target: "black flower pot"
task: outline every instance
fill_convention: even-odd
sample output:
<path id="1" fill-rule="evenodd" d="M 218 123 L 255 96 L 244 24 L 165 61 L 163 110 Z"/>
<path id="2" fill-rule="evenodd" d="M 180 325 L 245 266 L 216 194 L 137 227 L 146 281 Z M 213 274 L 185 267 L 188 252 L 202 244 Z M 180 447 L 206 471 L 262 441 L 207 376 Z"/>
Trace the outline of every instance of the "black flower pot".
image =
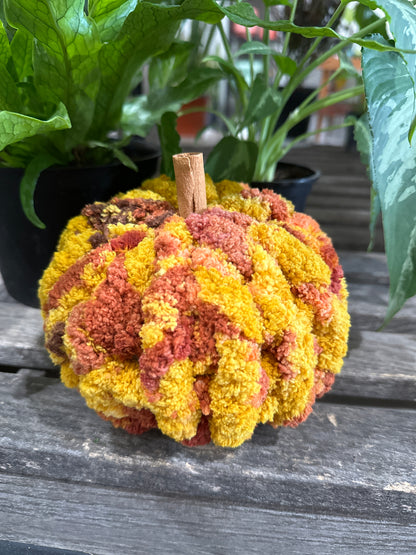
<path id="1" fill-rule="evenodd" d="M 38 282 L 56 247 L 60 235 L 68 220 L 78 214 L 85 205 L 97 201 L 106 201 L 118 193 L 140 186 L 143 180 L 153 176 L 157 170 L 159 151 L 145 142 L 140 141 L 137 148 L 130 147 L 128 153 L 138 166 L 138 172 L 129 169 L 119 163 L 113 163 L 105 166 L 83 167 L 54 167 L 43 172 L 38 180 L 34 197 L 34 204 L 36 213 L 46 226 L 46 230 L 37 228 L 27 219 L 22 210 L 19 194 L 19 184 L 24 171 L 19 168 L 0 168 L 0 270 L 8 293 L 19 302 L 34 307 L 39 307 L 37 295 Z"/>
<path id="2" fill-rule="evenodd" d="M 252 182 L 251 185 L 260 189 L 268 188 L 274 191 L 293 203 L 296 211 L 304 211 L 306 201 L 307 197 L 311 191 L 313 184 L 317 181 L 320 176 L 320 172 L 300 165 L 281 162 L 278 162 L 274 180 L 271 182 Z"/>

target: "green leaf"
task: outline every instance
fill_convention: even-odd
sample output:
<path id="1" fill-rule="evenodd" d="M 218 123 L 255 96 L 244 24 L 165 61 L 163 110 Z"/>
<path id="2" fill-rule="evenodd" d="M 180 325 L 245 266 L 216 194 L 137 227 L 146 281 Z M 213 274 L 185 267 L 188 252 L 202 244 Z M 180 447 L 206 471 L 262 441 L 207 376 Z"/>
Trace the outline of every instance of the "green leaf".
<path id="1" fill-rule="evenodd" d="M 233 57 L 239 57 L 243 55 L 268 55 L 275 54 L 275 50 L 270 47 L 259 41 L 253 41 L 255 40 L 244 43 L 236 53 Z"/>
<path id="2" fill-rule="evenodd" d="M 147 95 L 139 95 L 141 96 L 129 98 L 124 104 L 120 123 L 123 133 L 130 135 L 138 135 L 144 137 L 148 134 L 150 130 L 159 120 L 163 113 L 156 113 L 150 109 L 148 104 L 149 100 Z"/>
<path id="3" fill-rule="evenodd" d="M 35 135 L 63 129 L 68 129 L 72 126 L 65 107 L 61 104 L 56 112 L 48 120 L 42 120 L 22 114 L 6 111 L 0 111 L 0 151 L 8 145 Z"/>
<path id="4" fill-rule="evenodd" d="M 202 61 L 209 62 L 213 61 L 217 63 L 223 72 L 227 75 L 233 78 L 236 83 L 238 88 L 240 88 L 244 90 L 248 89 L 248 84 L 245 79 L 243 74 L 233 63 L 218 56 L 212 55 L 213 56 L 208 56 Z"/>
<path id="5" fill-rule="evenodd" d="M 127 16 L 133 11 L 137 4 L 137 0 L 90 0 L 89 5 L 89 16 L 95 21 L 100 37 L 103 42 L 114 40 L 121 29 Z"/>
<path id="6" fill-rule="evenodd" d="M 10 45 L 12 57 L 18 80 L 27 80 L 28 77 L 33 75 L 33 66 L 32 62 L 33 54 L 33 38 L 30 34 L 23 30 L 17 30 Z"/>
<path id="7" fill-rule="evenodd" d="M 12 25 L 19 29 L 24 29 L 35 38 L 35 47 L 33 56 L 34 78 L 35 85 L 43 99 L 55 103 L 61 102 L 66 106 L 73 127 L 64 134 L 56 137 L 57 144 L 63 151 L 68 151 L 83 141 L 90 126 L 94 112 L 94 98 L 98 91 L 100 80 L 98 61 L 98 53 L 102 45 L 94 22 L 84 14 L 84 0 L 6 0 L 6 14 Z"/>
<path id="8" fill-rule="evenodd" d="M 11 55 L 9 40 L 5 29 L 1 20 L 0 21 L 0 64 L 6 66 Z"/>
<path id="9" fill-rule="evenodd" d="M 20 111 L 20 104 L 19 93 L 15 83 L 12 77 L 4 65 L 0 65 L 0 110 L 7 110 L 14 112 Z"/>
<path id="10" fill-rule="evenodd" d="M 256 121 L 260 121 L 275 113 L 281 104 L 281 97 L 279 92 L 270 87 L 264 77 L 259 74 L 256 77 L 253 83 L 246 112 L 246 116 L 241 127 L 245 127 Z"/>
<path id="11" fill-rule="evenodd" d="M 191 71 L 183 82 L 175 87 L 165 87 L 164 89 L 153 91 L 151 95 L 147 96 L 143 95 L 129 100 L 124 104 L 121 125 L 124 132 L 137 135 L 146 136 L 154 124 L 159 123 L 162 116 L 165 112 L 178 112 L 182 105 L 197 98 L 206 92 L 209 87 L 225 76 L 221 71 L 214 68 L 208 68 L 200 67 Z"/>
<path id="12" fill-rule="evenodd" d="M 150 90 L 154 90 L 161 89 L 167 86 L 175 86 L 186 78 L 189 69 L 188 64 L 192 49 L 194 48 L 193 44 L 181 41 L 176 41 L 170 46 L 169 50 L 153 58 L 149 64 L 148 75 L 148 81 Z"/>
<path id="13" fill-rule="evenodd" d="M 377 6 L 386 12 L 389 22 L 390 29 L 395 39 L 396 47 L 405 50 L 415 50 L 416 46 L 415 34 L 416 16 L 416 10 L 412 3 L 406 0 L 376 0 Z M 415 79 L 416 73 L 416 55 L 405 52 L 402 54 L 408 66 L 410 75 Z M 383 38 L 385 44 L 386 42 Z"/>
<path id="14" fill-rule="evenodd" d="M 100 52 L 99 59 L 102 81 L 97 103 L 92 133 L 99 134 L 118 122 L 126 96 L 137 82 L 137 74 L 146 60 L 167 50 L 173 41 L 180 21 L 187 18 L 202 20 L 212 23 L 218 23 L 224 15 L 213 0 L 183 0 L 180 4 L 172 6 L 147 2 L 139 2 L 136 7 L 127 17 L 116 38 L 112 41 L 105 43 Z"/>
<path id="15" fill-rule="evenodd" d="M 263 0 L 263 2 L 266 6 L 270 7 L 274 6 L 279 5 L 291 6 L 292 4 L 291 0 Z"/>
<path id="16" fill-rule="evenodd" d="M 114 144 L 110 142 L 109 143 L 98 141 L 88 141 L 87 144 L 89 148 L 101 148 L 111 152 L 113 156 L 117 159 L 124 165 L 130 169 L 134 171 L 138 171 L 138 167 L 128 155 L 120 148 Z"/>
<path id="17" fill-rule="evenodd" d="M 214 148 L 209 155 L 206 162 L 205 167 L 206 172 L 211 176 L 214 181 L 220 181 L 224 179 L 246 182 L 251 182 L 254 173 L 258 152 L 258 146 L 255 142 L 241 140 L 227 135 Z"/>
<path id="18" fill-rule="evenodd" d="M 257 16 L 252 5 L 247 2 L 240 2 L 226 7 L 222 6 L 218 6 L 224 14 L 234 23 L 248 27 L 252 27 L 257 26 L 265 29 L 274 30 L 280 32 L 299 34 L 307 38 L 329 37 L 356 43 L 361 46 L 382 51 L 400 51 L 392 45 L 368 38 L 360 38 L 350 39 L 339 34 L 330 27 L 323 26 L 319 27 L 315 26 L 298 26 L 287 20 L 279 20 L 275 21 L 263 20 Z M 388 3 L 392 5 L 400 2 L 400 6 L 406 4 L 412 5 L 406 0 L 379 0 L 376 4 Z M 366 4 L 365 0 L 359 2 Z"/>
<path id="19" fill-rule="evenodd" d="M 375 188 L 381 205 L 387 258 L 390 277 L 390 297 L 385 322 L 389 321 L 403 305 L 405 300 L 416 293 L 416 158 L 414 149 L 409 145 L 408 138 L 409 123 L 415 107 L 414 75 L 408 74 L 414 67 L 409 67 L 402 56 L 394 52 L 379 53 L 366 50 L 363 55 L 363 71 L 370 123 L 373 138 L 372 149 L 372 172 Z M 416 20 L 399 41 L 400 45 L 416 44 Z M 397 12 L 396 17 L 401 17 Z"/>
<path id="20" fill-rule="evenodd" d="M 180 145 L 180 137 L 176 130 L 177 118 L 177 114 L 173 112 L 167 112 L 162 116 L 160 124 L 158 126 L 158 130 L 162 154 L 162 156 L 160 172 L 168 176 L 172 179 L 175 179 L 172 156 L 181 152 L 182 152 Z"/>
<path id="21" fill-rule="evenodd" d="M 289 57 L 281 54 L 274 54 L 273 57 L 278 67 L 282 73 L 291 76 L 296 72 L 297 66 L 296 62 Z"/>
<path id="22" fill-rule="evenodd" d="M 43 229 L 45 228 L 45 224 L 40 220 L 35 211 L 33 196 L 40 173 L 57 162 L 55 158 L 49 154 L 43 153 L 31 160 L 31 161 L 27 166 L 20 184 L 20 197 L 23 210 L 28 219 L 36 226 Z"/>

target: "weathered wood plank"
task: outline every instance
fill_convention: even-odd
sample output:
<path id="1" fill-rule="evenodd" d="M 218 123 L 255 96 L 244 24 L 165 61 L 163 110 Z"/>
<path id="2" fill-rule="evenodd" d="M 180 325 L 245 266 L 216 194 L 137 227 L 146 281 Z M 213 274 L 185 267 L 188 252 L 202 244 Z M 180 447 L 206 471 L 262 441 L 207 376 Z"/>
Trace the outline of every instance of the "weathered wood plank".
<path id="1" fill-rule="evenodd" d="M 30 477 L 35 481 L 40 479 L 93 484 L 98 486 L 127 488 L 131 491 L 168 496 L 187 496 L 219 503 L 233 503 L 291 512 L 316 513 L 384 520 L 399 523 L 416 523 L 416 480 L 414 431 L 415 411 L 320 403 L 306 423 L 296 429 L 283 429 L 277 432 L 268 426 L 259 426 L 251 441 L 234 450 L 218 448 L 212 445 L 194 449 L 184 447 L 154 431 L 141 436 L 131 436 L 100 420 L 94 412 L 88 409 L 75 391 L 66 389 L 54 379 L 35 376 L 31 373 L 15 374 L 0 373 L 0 424 L 2 431 L 0 442 L 0 470 L 3 474 Z"/>
<path id="2" fill-rule="evenodd" d="M 54 546 L 48 546 L 24 542 L 16 542 L 0 539 L 0 553 L 7 555 L 89 555 L 84 552 L 58 548 Z"/>
<path id="3" fill-rule="evenodd" d="M 352 151 L 347 152 L 346 150 L 336 146 L 322 145 L 308 145 L 300 145 L 296 148 L 292 149 L 289 154 L 285 157 L 285 161 L 292 162 L 312 167 L 318 169 L 326 176 L 346 176 L 349 180 L 354 176 L 366 177 L 366 170 L 363 164 L 361 163 L 359 153 Z"/>
<path id="4" fill-rule="evenodd" d="M 17 302 L 7 303 L 0 302 L 0 365 L 21 367 L 24 366 L 31 368 L 54 368 L 44 347 L 43 327 L 43 323 L 40 310 L 25 306 Z"/>
<path id="5" fill-rule="evenodd" d="M 383 323 L 388 304 L 388 287 L 381 284 L 355 283 L 353 282 L 348 284 L 349 296 L 349 310 L 353 327 L 373 331 L 377 330 Z M 382 330 L 394 333 L 416 334 L 416 296 L 407 300 L 404 306 L 395 316 Z"/>
<path id="6" fill-rule="evenodd" d="M 341 250 L 337 252 L 338 254 L 348 283 L 360 283 L 389 285 L 389 276 L 385 253 L 367 252 L 357 252 Z"/>
<path id="7" fill-rule="evenodd" d="M 321 228 L 331 239 L 334 246 L 337 250 L 366 251 L 370 241 L 370 235 L 367 227 L 355 227 L 348 225 L 344 225 L 328 224 L 323 221 L 319 221 Z M 382 231 L 378 228 L 376 231 L 376 235 L 374 245 L 374 251 L 384 252 L 384 241 Z"/>
<path id="8" fill-rule="evenodd" d="M 287 553 L 308 553 L 312 555 L 339 554 L 355 554 L 359 545 L 361 553 L 402 553 L 413 554 L 416 550 L 416 527 L 412 525 L 398 525 L 390 522 L 338 517 L 319 514 L 293 514 L 249 506 L 240 506 L 229 503 L 214 503 L 194 498 L 172 497 L 161 497 L 119 488 L 107 488 L 14 476 L 0 475 L 0 506 L 2 526 L 1 536 L 17 541 L 34 542 L 61 548 L 83 550 L 99 555 L 154 553 L 190 555 L 219 553 L 236 554 L 262 553 L 266 554 Z"/>
<path id="9" fill-rule="evenodd" d="M 330 401 L 331 395 L 373 399 L 384 399 L 416 403 L 416 335 L 393 334 L 381 332 L 364 331 L 352 328 L 349 343 L 349 350 L 341 372 L 337 377 L 331 393 L 325 397 Z"/>
<path id="10" fill-rule="evenodd" d="M 355 210 L 370 210 L 370 196 L 367 192 L 367 197 L 348 195 L 346 191 L 342 192 L 345 194 L 333 195 L 331 191 L 329 193 L 322 191 L 314 191 L 308 198 L 305 212 L 312 215 L 310 212 L 310 208 L 319 208 L 329 210 L 336 209 L 340 210 L 342 209 L 347 212 Z"/>
<path id="11" fill-rule="evenodd" d="M 307 213 L 320 223 L 321 227 L 324 223 L 325 225 L 348 226 L 368 229 L 370 220 L 370 211 L 365 209 L 347 210 L 342 207 L 334 207 L 329 208 L 319 207 L 310 207 Z"/>

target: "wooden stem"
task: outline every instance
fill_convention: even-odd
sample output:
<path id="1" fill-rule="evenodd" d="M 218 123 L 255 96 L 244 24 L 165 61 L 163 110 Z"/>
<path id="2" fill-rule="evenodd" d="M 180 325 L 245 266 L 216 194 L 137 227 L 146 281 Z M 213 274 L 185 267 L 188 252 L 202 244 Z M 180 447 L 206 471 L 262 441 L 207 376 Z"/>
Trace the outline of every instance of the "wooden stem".
<path id="1" fill-rule="evenodd" d="M 204 165 L 202 153 L 182 153 L 173 156 L 173 160 L 177 191 L 179 215 L 184 218 L 194 212 L 202 212 L 207 206 Z"/>

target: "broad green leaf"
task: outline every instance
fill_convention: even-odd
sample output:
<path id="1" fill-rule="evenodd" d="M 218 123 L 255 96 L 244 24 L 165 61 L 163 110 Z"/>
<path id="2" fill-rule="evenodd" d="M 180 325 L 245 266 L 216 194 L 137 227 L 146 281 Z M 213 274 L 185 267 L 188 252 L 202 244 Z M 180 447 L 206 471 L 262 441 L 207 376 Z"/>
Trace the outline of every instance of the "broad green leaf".
<path id="1" fill-rule="evenodd" d="M 68 150 L 82 142 L 91 123 L 94 111 L 94 98 L 97 93 L 100 81 L 98 62 L 98 53 L 102 45 L 94 23 L 84 14 L 84 0 L 6 0 L 6 14 L 11 24 L 20 29 L 24 29 L 36 39 L 33 62 L 35 84 L 41 94 L 46 100 L 63 103 L 67 108 L 72 124 L 72 130 L 57 138 L 58 143 L 62 140 L 61 149 Z"/>
<path id="2" fill-rule="evenodd" d="M 35 157 L 27 166 L 20 184 L 20 197 L 23 210 L 28 219 L 36 226 L 40 228 L 45 228 L 45 224 L 40 220 L 35 211 L 34 204 L 34 193 L 39 176 L 41 172 L 56 163 L 57 161 L 54 157 L 47 153 L 42 153 Z"/>
<path id="3" fill-rule="evenodd" d="M 138 135 L 144 137 L 148 134 L 153 125 L 158 122 L 163 113 L 156 114 L 149 109 L 148 104 L 148 99 L 147 95 L 141 95 L 139 96 L 129 98 L 124 104 L 120 124 L 124 134 L 131 135 Z"/>
<path id="4" fill-rule="evenodd" d="M 0 151 L 8 145 L 35 135 L 63 129 L 68 129 L 72 126 L 65 107 L 61 104 L 55 114 L 47 120 L 42 120 L 17 113 L 5 111 L 0 111 Z"/>
<path id="5" fill-rule="evenodd" d="M 194 44 L 183 41 L 175 41 L 169 48 L 169 50 L 155 57 L 150 61 L 148 69 L 148 81 L 150 90 L 154 90 L 161 89 L 167 86 L 174 86 L 185 79 L 189 70 L 188 63 Z"/>
<path id="6" fill-rule="evenodd" d="M 372 173 L 376 192 L 380 201 L 383 219 L 386 252 L 390 278 L 390 296 L 386 319 L 386 323 L 399 310 L 407 299 L 416 293 L 416 151 L 409 145 L 408 138 L 409 123 L 414 112 L 415 102 L 414 80 L 409 74 L 409 68 L 402 56 L 394 52 L 379 53 L 366 50 L 363 55 L 363 70 L 370 124 L 373 136 L 372 157 Z M 416 24 L 404 34 L 412 36 L 416 46 Z M 404 43 L 409 44 L 408 37 Z"/>
<path id="7" fill-rule="evenodd" d="M 281 104 L 281 97 L 279 92 L 270 87 L 262 75 L 258 74 L 253 83 L 246 112 L 246 117 L 242 125 L 243 128 L 254 122 L 263 120 L 277 111 Z"/>
<path id="8" fill-rule="evenodd" d="M 93 0 L 89 2 L 89 16 L 95 21 L 100 37 L 103 42 L 114 40 L 121 29 L 127 16 L 133 11 L 139 0 Z"/>
<path id="9" fill-rule="evenodd" d="M 214 148 L 209 155 L 206 162 L 205 167 L 206 172 L 211 176 L 214 181 L 220 181 L 224 179 L 246 182 L 250 182 L 253 176 L 258 153 L 258 147 L 256 143 L 249 141 L 240 140 L 231 136 L 227 136 L 222 139 Z"/>
<path id="10" fill-rule="evenodd" d="M 178 5 L 172 6 L 147 2 L 140 2 L 128 16 L 116 39 L 105 44 L 100 52 L 99 59 L 102 81 L 94 117 L 94 128 L 91 133 L 99 134 L 113 124 L 117 123 L 121 113 L 123 102 L 135 83 L 135 76 L 146 60 L 167 50 L 173 41 L 180 21 L 186 18 L 203 20 L 212 23 L 217 23 L 224 15 L 213 0 L 184 0 Z"/>
<path id="11" fill-rule="evenodd" d="M 239 57 L 243 55 L 251 55 L 249 54 L 258 55 L 268 55 L 275 54 L 275 50 L 270 47 L 259 41 L 254 41 L 245 42 L 239 49 L 233 57 Z"/>
<path id="12" fill-rule="evenodd" d="M 416 32 L 415 28 L 416 22 L 416 9 L 410 1 L 406 0 L 376 0 L 377 6 L 387 13 L 390 29 L 395 39 L 396 47 L 405 50 L 415 50 L 416 46 Z M 404 52 L 402 55 L 408 66 L 410 75 L 414 78 L 416 77 L 416 55 Z"/>
<path id="13" fill-rule="evenodd" d="M 206 92 L 208 88 L 224 77 L 224 74 L 218 69 L 206 67 L 195 68 L 189 72 L 186 79 L 176 87 L 167 87 L 159 91 L 155 91 L 149 96 L 148 105 L 151 110 L 159 111 L 163 108 L 163 111 L 171 111 L 170 105 L 181 105 L 197 98 Z"/>
<path id="14" fill-rule="evenodd" d="M 23 30 L 17 30 L 10 45 L 11 49 L 11 53 L 18 80 L 28 79 L 28 77 L 33 75 L 33 66 L 32 62 L 33 56 L 33 37 Z"/>
<path id="15" fill-rule="evenodd" d="M 172 179 L 175 179 L 172 156 L 181 152 L 180 141 L 180 137 L 176 129 L 177 119 L 177 114 L 173 112 L 167 112 L 162 116 L 160 124 L 158 124 L 158 130 L 162 154 L 162 156 L 160 172 L 168 176 Z"/>

